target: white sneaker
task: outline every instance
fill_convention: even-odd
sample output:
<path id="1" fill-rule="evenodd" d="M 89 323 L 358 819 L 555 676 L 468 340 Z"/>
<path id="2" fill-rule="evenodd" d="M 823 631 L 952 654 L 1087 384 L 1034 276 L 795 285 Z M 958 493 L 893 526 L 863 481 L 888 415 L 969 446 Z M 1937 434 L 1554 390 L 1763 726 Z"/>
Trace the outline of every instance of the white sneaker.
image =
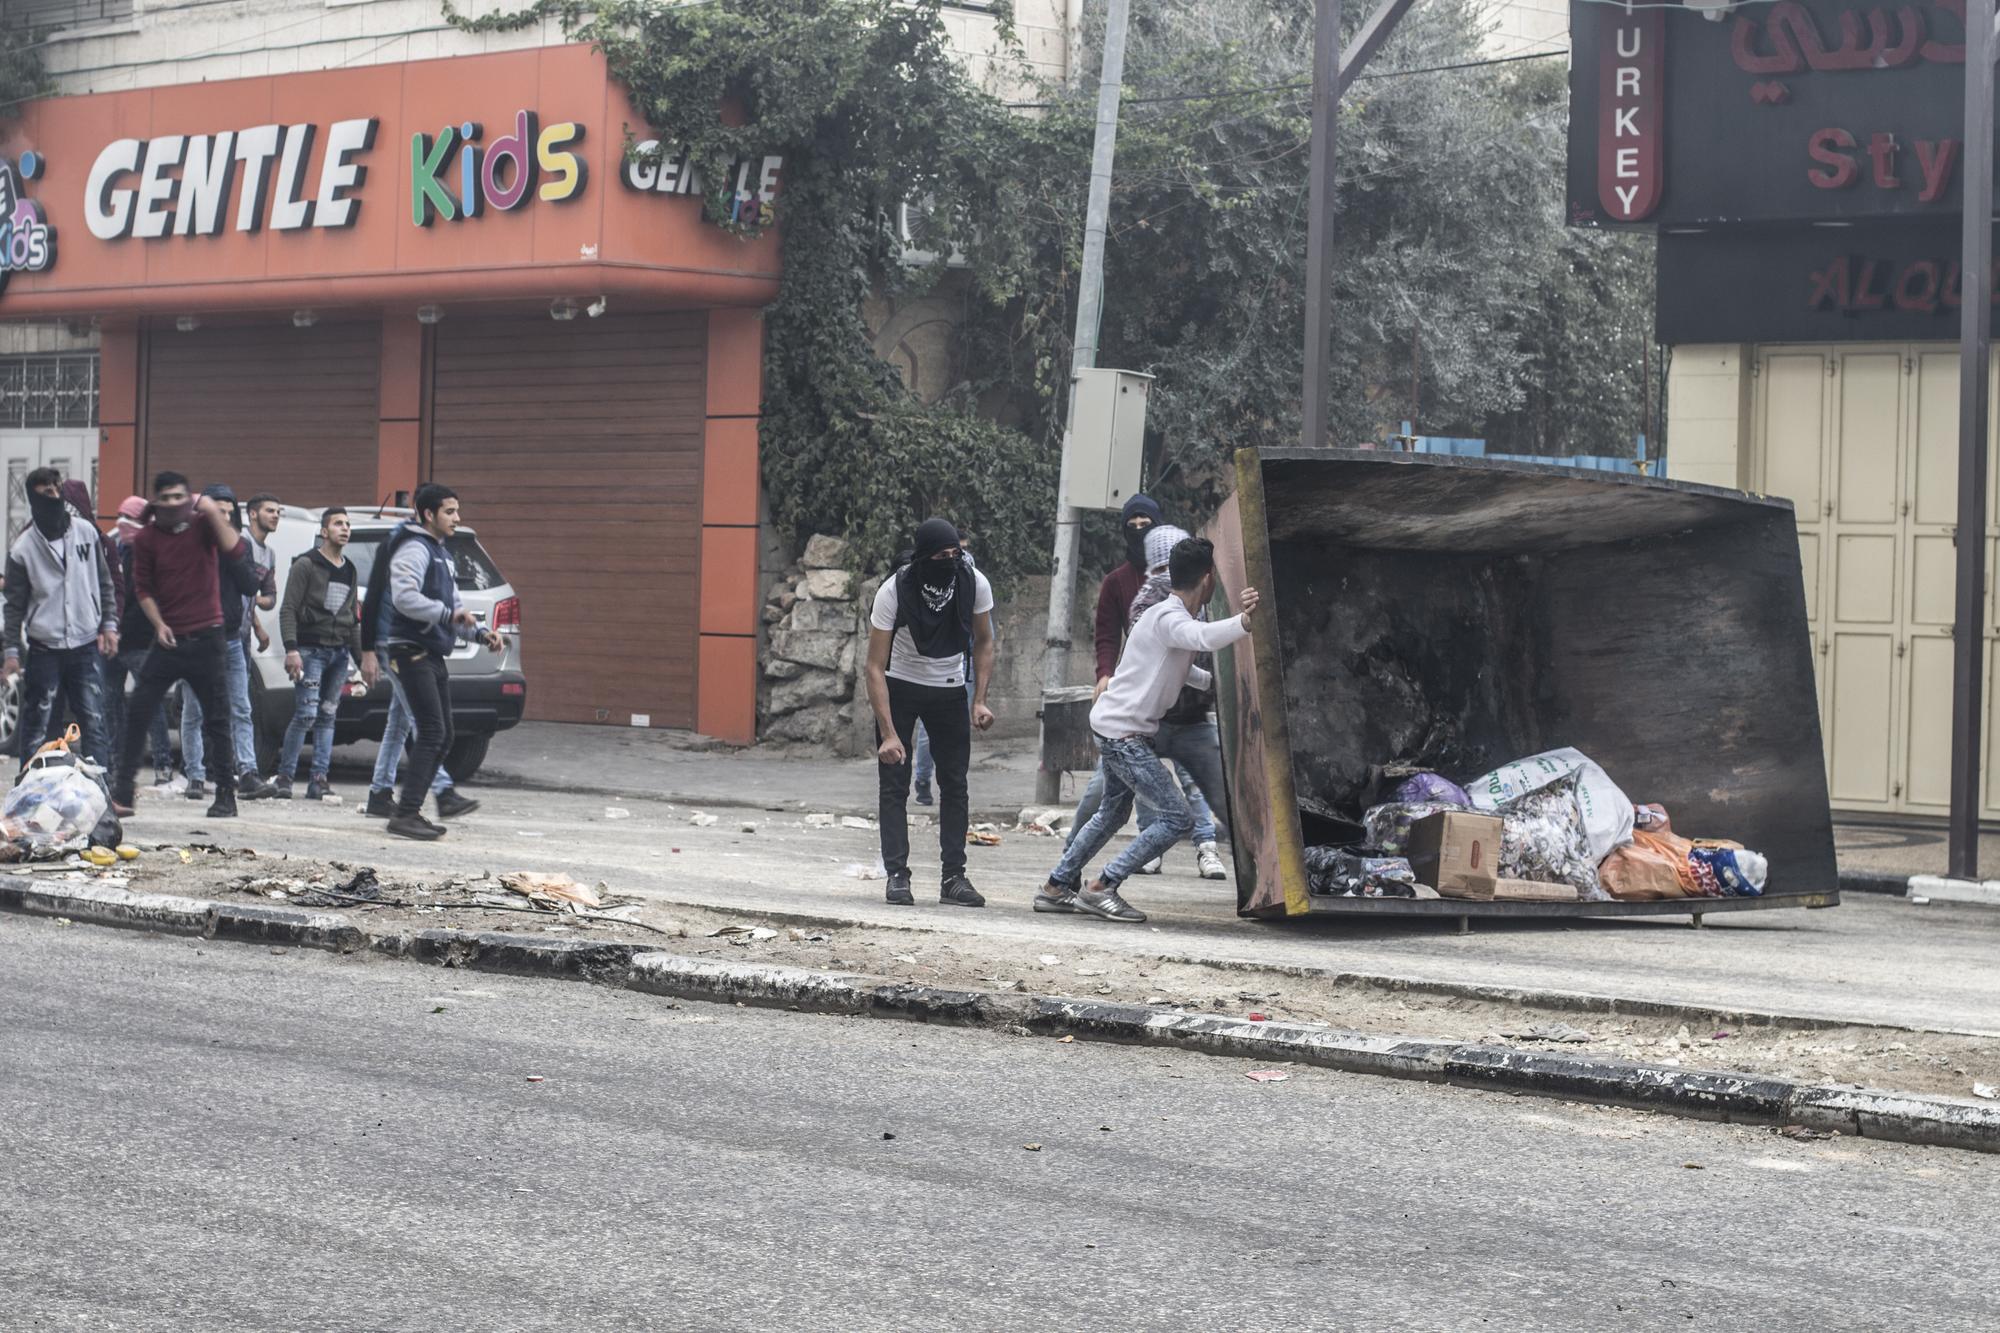
<path id="1" fill-rule="evenodd" d="M 1162 866 L 1163 858 L 1156 857 L 1141 867 L 1137 873 L 1148 875 L 1158 875 L 1162 873 Z"/>
<path id="2" fill-rule="evenodd" d="M 1217 849 L 1217 844 L 1211 841 L 1200 844 L 1197 849 L 1197 865 L 1199 877 L 1205 880 L 1221 881 L 1227 879 L 1227 871 Z"/>

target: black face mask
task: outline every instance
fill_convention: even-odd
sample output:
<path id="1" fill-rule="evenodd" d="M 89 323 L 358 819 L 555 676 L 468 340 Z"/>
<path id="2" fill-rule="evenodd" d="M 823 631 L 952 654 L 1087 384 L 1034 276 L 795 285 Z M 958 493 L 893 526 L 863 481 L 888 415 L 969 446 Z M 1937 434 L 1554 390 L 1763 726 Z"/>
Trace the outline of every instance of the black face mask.
<path id="1" fill-rule="evenodd" d="M 1128 562 L 1143 572 L 1147 568 L 1144 548 L 1146 535 L 1150 529 L 1134 529 L 1128 526 L 1123 531 Z"/>
<path id="2" fill-rule="evenodd" d="M 50 497 L 33 490 L 28 496 L 30 504 L 33 524 L 46 539 L 52 542 L 61 538 L 68 530 L 70 522 L 68 503 L 60 497 Z"/>
<path id="3" fill-rule="evenodd" d="M 955 557 L 951 559 L 929 559 L 917 563 L 918 579 L 926 588 L 940 592 L 955 582 L 960 561 Z"/>

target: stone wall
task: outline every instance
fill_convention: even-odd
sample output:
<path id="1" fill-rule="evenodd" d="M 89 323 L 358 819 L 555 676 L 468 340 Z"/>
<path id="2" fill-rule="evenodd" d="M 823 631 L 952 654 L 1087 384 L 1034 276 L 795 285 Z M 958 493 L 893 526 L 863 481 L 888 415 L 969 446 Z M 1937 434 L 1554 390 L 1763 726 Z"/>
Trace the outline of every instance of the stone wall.
<path id="1" fill-rule="evenodd" d="M 848 568 L 853 559 L 845 541 L 816 535 L 801 557 L 775 571 L 762 615 L 765 634 L 759 697 L 759 739 L 804 744 L 849 756 L 868 754 L 874 747 L 873 721 L 862 674 L 867 648 L 866 614 L 881 580 Z M 988 687 L 988 703 L 996 715 L 994 738 L 1036 735 L 1050 580 L 1046 575 L 1019 579 L 993 612 L 997 646 L 994 676 Z M 1092 672 L 1091 640 L 1095 585 L 1082 589 L 1072 633 L 1070 684 L 1089 684 Z"/>

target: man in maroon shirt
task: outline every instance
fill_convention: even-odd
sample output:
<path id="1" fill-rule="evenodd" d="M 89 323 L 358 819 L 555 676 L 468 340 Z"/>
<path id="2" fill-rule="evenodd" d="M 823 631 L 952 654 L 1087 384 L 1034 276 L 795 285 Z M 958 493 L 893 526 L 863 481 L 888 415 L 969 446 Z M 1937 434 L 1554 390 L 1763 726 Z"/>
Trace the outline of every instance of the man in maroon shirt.
<path id="1" fill-rule="evenodd" d="M 1149 528 L 1164 522 L 1162 508 L 1149 496 L 1136 492 L 1122 506 L 1123 535 L 1127 558 L 1106 575 L 1101 582 L 1095 619 L 1096 680 L 1092 699 L 1102 694 L 1115 671 L 1128 623 L 1130 606 L 1146 580 L 1145 536 Z"/>
<path id="2" fill-rule="evenodd" d="M 188 481 L 182 474 L 166 471 L 154 478 L 153 500 L 134 544 L 133 592 L 155 632 L 155 642 L 138 673 L 111 787 L 113 807 L 122 817 L 132 814 L 135 769 L 153 719 L 168 688 L 185 679 L 202 705 L 205 763 L 217 796 L 206 814 L 212 818 L 236 816 L 236 771 L 226 690 L 226 653 L 217 553 L 239 562 L 248 557 L 249 545 L 234 529 L 222 507 L 208 497 L 192 498 Z"/>

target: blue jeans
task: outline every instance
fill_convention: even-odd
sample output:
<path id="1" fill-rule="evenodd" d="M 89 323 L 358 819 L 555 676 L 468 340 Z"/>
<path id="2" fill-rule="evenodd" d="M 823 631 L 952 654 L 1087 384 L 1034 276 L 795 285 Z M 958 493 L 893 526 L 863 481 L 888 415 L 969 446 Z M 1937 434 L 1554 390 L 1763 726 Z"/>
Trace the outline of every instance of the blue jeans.
<path id="1" fill-rule="evenodd" d="M 916 736 L 913 760 L 914 766 L 914 786 L 920 792 L 928 792 L 932 785 L 935 769 L 928 731 L 919 720 L 916 725 Z M 974 694 L 974 683 L 969 669 L 966 682 L 967 705 L 969 710 Z"/>
<path id="2" fill-rule="evenodd" d="M 391 706 L 370 785 L 371 791 L 393 791 L 406 746 L 415 732 L 414 718 L 406 705 L 401 691 L 392 687 Z M 433 795 L 449 790 L 454 784 L 441 763 L 429 789 Z"/>
<path id="3" fill-rule="evenodd" d="M 108 770 L 110 755 L 105 743 L 104 677 L 95 641 L 75 648 L 55 649 L 32 645 L 27 652 L 20 708 L 21 759 L 24 764 L 47 739 L 57 693 L 61 692 L 80 731 L 81 753 Z"/>
<path id="4" fill-rule="evenodd" d="M 1116 888 L 1140 867 L 1160 856 L 1194 829 L 1194 817 L 1178 783 L 1146 737 L 1113 739 L 1098 738 L 1104 780 L 1103 801 L 1086 826 L 1077 831 L 1048 880 L 1073 889 L 1081 886 L 1083 869 L 1131 816 L 1135 797 L 1154 811 L 1154 818 L 1099 876 L 1107 888 Z"/>
<path id="5" fill-rule="evenodd" d="M 248 646 L 239 639 L 224 644 L 225 674 L 224 684 L 230 703 L 231 718 L 230 725 L 239 774 L 255 773 L 256 752 L 250 712 Z M 202 708 L 191 686 L 183 685 L 181 731 L 184 769 L 194 782 L 205 773 Z"/>
<path id="6" fill-rule="evenodd" d="M 348 655 L 347 648 L 303 646 L 299 650 L 304 672 L 295 686 L 294 712 L 283 739 L 276 776 L 288 781 L 294 777 L 307 730 L 313 733 L 312 779 L 323 780 L 328 776 L 334 739 L 336 715 L 348 677 Z"/>
<path id="7" fill-rule="evenodd" d="M 1222 831 L 1207 797 L 1225 799 L 1217 728 L 1212 719 L 1189 723 L 1161 723 L 1152 741 L 1156 754 L 1174 766 L 1195 821 L 1191 840 L 1196 846 L 1218 840 Z M 1071 824 L 1070 839 L 1093 817 L 1103 800 L 1104 772 L 1101 761 L 1081 798 Z M 1149 824 L 1154 813 L 1142 795 L 1137 806 L 1141 825 Z"/>

